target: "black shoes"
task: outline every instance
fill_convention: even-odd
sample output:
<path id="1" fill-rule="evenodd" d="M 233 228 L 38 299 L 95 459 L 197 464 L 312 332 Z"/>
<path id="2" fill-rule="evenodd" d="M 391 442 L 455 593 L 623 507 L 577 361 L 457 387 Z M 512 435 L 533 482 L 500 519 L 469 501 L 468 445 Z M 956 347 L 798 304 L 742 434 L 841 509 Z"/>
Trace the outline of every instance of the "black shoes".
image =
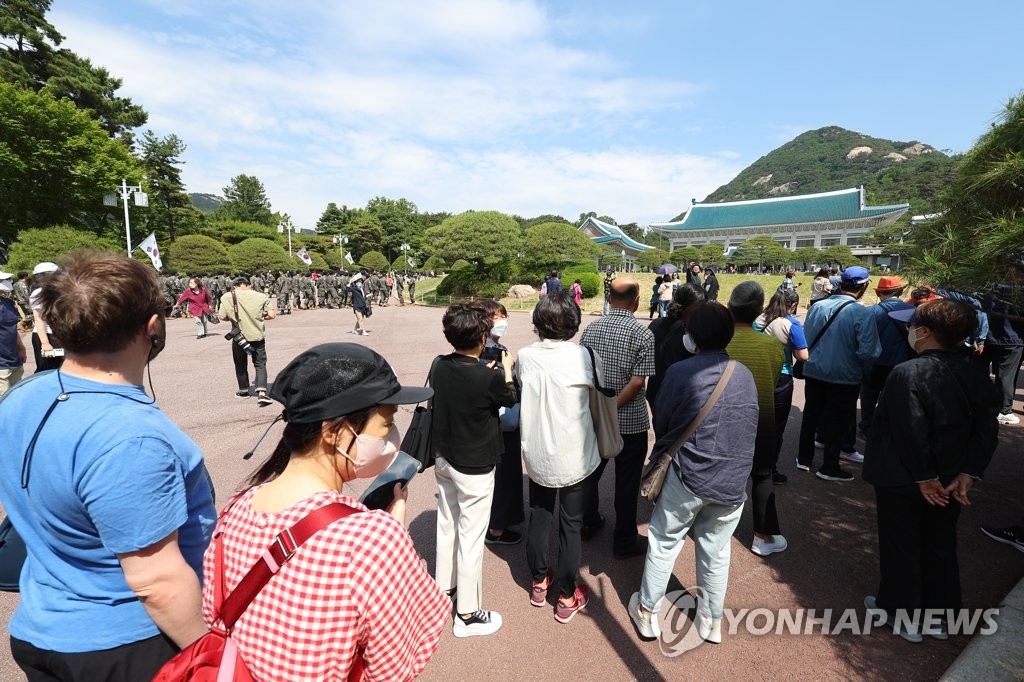
<path id="1" fill-rule="evenodd" d="M 489 529 L 485 536 L 485 544 L 490 545 L 514 545 L 519 543 L 523 537 L 522 533 L 509 529 L 504 529 L 500 535 L 492 534 Z"/>

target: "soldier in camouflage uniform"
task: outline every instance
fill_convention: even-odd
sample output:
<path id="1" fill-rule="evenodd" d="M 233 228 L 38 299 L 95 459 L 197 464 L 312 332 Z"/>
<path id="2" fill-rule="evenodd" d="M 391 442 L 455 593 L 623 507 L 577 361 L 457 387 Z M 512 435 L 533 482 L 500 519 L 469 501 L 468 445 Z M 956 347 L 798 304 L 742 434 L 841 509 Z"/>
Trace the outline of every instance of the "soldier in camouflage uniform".
<path id="1" fill-rule="evenodd" d="M 411 274 L 406 277 L 409 293 L 410 304 L 415 304 L 415 293 L 416 279 L 414 275 Z"/>

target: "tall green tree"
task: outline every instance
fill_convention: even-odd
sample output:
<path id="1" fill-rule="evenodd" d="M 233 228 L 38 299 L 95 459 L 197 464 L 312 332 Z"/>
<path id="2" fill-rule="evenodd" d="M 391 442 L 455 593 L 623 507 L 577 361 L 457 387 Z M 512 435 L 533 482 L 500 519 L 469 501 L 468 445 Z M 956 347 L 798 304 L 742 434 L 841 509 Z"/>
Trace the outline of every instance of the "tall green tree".
<path id="1" fill-rule="evenodd" d="M 820 264 L 824 262 L 821 251 L 815 247 L 810 246 L 796 248 L 793 254 L 793 263 L 802 265 L 805 270 L 813 264 Z"/>
<path id="2" fill-rule="evenodd" d="M 368 201 L 366 211 L 378 219 L 382 229 L 381 248 L 383 252 L 391 254 L 398 252 L 401 244 L 412 242 L 417 234 L 419 224 L 415 217 L 418 212 L 416 204 L 406 198 L 390 199 L 381 195 Z"/>
<path id="3" fill-rule="evenodd" d="M 48 93 L 37 93 L 0 82 L 0 240 L 11 241 L 20 229 L 65 224 L 99 233 L 106 230 L 110 236 L 124 234 L 119 212 L 102 206 L 103 195 L 112 192 L 123 178 L 137 181 L 141 175 L 136 162 L 123 145 L 111 139 L 95 120 L 66 100 L 57 101 Z"/>
<path id="4" fill-rule="evenodd" d="M 449 260 L 462 259 L 476 263 L 478 272 L 484 271 L 486 259 L 500 260 L 517 257 L 520 252 L 521 244 L 519 224 L 510 216 L 496 211 L 468 211 L 447 219 L 439 225 L 428 230 L 426 236 L 437 255 Z"/>
<path id="5" fill-rule="evenodd" d="M 697 248 L 690 246 L 686 246 L 675 249 L 671 252 L 669 262 L 682 268 L 684 268 L 688 262 L 696 262 L 700 260 L 700 253 Z"/>
<path id="6" fill-rule="evenodd" d="M 184 142 L 174 134 L 161 138 L 148 129 L 142 136 L 138 156 L 148 181 L 149 205 L 149 223 L 157 233 L 158 239 L 166 237 L 170 241 L 175 240 L 179 234 L 194 231 L 195 225 L 205 218 L 192 204 L 181 179 L 181 155 L 187 150 Z"/>
<path id="7" fill-rule="evenodd" d="M 132 144 L 131 129 L 144 124 L 148 116 L 142 107 L 117 94 L 122 85 L 122 80 L 114 77 L 103 67 L 93 65 L 90 61 L 69 50 L 58 48 L 64 38 L 45 17 L 52 4 L 50 0 L 0 0 L 0 70 L 0 79 L 34 91 L 46 91 L 57 99 L 66 98 L 98 121 L 110 136 L 121 136 L 127 143 Z"/>
<path id="8" fill-rule="evenodd" d="M 270 226 L 274 225 L 273 215 L 270 202 L 267 196 L 262 182 L 255 176 L 241 174 L 232 178 L 229 185 L 222 189 L 226 201 L 214 213 L 214 218 L 218 220 L 230 220 L 259 223 Z"/>
<path id="9" fill-rule="evenodd" d="M 912 261 L 912 270 L 920 280 L 966 291 L 984 291 L 996 284 L 1019 284 L 1024 281 L 1024 92 L 1010 99 L 997 119 L 964 156 L 957 170 L 955 182 L 941 198 L 945 211 L 939 219 L 921 224 L 913 233 L 912 238 L 923 252 Z M 1024 296 L 1017 285 L 1010 290 L 1017 304 L 1024 304 Z"/>
<path id="10" fill-rule="evenodd" d="M 373 250 L 380 250 L 382 242 L 382 227 L 378 218 L 368 212 L 363 211 L 346 225 L 346 236 L 350 239 L 346 249 L 354 255 L 366 253 Z"/>
<path id="11" fill-rule="evenodd" d="M 829 265 L 836 264 L 843 268 L 860 262 L 860 259 L 853 255 L 851 248 L 845 245 L 836 245 L 823 248 L 820 253 L 824 263 Z"/>
<path id="12" fill-rule="evenodd" d="M 315 229 L 318 234 L 339 235 L 344 232 L 344 227 L 347 223 L 349 219 L 347 207 L 339 208 L 335 202 L 330 202 L 318 220 Z"/>
<path id="13" fill-rule="evenodd" d="M 779 245 L 770 235 L 759 235 L 745 241 L 737 248 L 731 260 L 738 265 L 757 265 L 759 270 L 766 266 L 778 266 L 787 264 L 792 258 L 792 252 Z"/>
<path id="14" fill-rule="evenodd" d="M 54 52 L 53 47 L 63 42 L 63 37 L 45 16 L 51 5 L 51 0 L 0 0 L 0 47 L 4 48 L 0 55 L 0 77 L 4 81 L 36 90 L 43 84 L 39 76 L 45 72 L 45 65 Z"/>

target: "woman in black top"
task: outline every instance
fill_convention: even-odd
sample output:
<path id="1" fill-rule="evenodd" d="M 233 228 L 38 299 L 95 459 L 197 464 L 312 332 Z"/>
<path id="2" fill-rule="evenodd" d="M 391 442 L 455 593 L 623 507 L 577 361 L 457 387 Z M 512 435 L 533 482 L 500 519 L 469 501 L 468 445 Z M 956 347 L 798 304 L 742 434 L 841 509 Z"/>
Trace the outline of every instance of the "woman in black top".
<path id="1" fill-rule="evenodd" d="M 922 614 L 925 609 L 954 610 L 962 608 L 956 544 L 956 525 L 961 506 L 970 504 L 968 493 L 989 462 L 997 444 L 999 396 L 991 380 L 973 361 L 964 340 L 974 332 L 978 322 L 972 306 L 946 298 L 924 304 L 917 309 L 888 313 L 895 320 L 908 323 L 908 342 L 918 355 L 896 366 L 890 374 L 879 399 L 866 446 L 862 477 L 875 487 L 879 538 L 880 581 L 877 596 L 866 597 L 864 605 L 895 622 L 899 634 L 909 641 L 921 642 L 923 633 L 938 639 L 948 639 L 946 622 L 922 622 Z"/>
<path id="2" fill-rule="evenodd" d="M 455 304 L 449 307 L 442 319 L 445 337 L 456 351 L 439 359 L 431 375 L 434 394 L 431 438 L 436 456 L 435 475 L 438 485 L 436 580 L 441 587 L 457 597 L 453 633 L 457 637 L 491 634 L 501 628 L 501 615 L 481 608 L 484 539 L 488 528 L 494 487 L 495 469 L 505 451 L 498 416 L 499 407 L 512 407 L 519 400 L 512 375 L 513 356 L 506 351 L 501 354 L 502 373 L 497 373 L 479 361 L 491 328 L 489 316 L 480 305 Z"/>
<path id="3" fill-rule="evenodd" d="M 665 373 L 672 364 L 694 355 L 685 349 L 683 339 L 686 332 L 686 322 L 693 309 L 693 304 L 705 300 L 704 292 L 699 288 L 689 283 L 678 286 L 673 293 L 673 299 L 668 308 L 667 316 L 653 321 L 649 326 L 655 337 L 655 375 L 649 378 L 646 394 L 647 399 L 652 410 Z"/>
<path id="4" fill-rule="evenodd" d="M 717 301 L 720 287 L 717 277 L 714 271 L 711 267 L 705 268 L 705 279 L 703 285 L 706 299 L 710 301 Z"/>

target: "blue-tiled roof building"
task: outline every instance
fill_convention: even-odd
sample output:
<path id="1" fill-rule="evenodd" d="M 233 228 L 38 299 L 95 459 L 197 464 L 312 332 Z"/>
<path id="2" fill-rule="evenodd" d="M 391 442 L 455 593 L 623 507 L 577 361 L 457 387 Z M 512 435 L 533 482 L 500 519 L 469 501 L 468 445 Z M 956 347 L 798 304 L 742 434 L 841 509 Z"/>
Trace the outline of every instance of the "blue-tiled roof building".
<path id="1" fill-rule="evenodd" d="M 687 246 L 701 247 L 709 243 L 721 243 L 727 253 L 749 238 L 760 235 L 770 235 L 781 245 L 791 249 L 809 246 L 820 248 L 837 245 L 849 245 L 854 253 L 870 263 L 885 264 L 886 258 L 879 258 L 880 249 L 861 246 L 861 240 L 870 229 L 893 223 L 909 209 L 909 204 L 881 206 L 866 206 L 863 187 L 822 193 L 733 202 L 693 204 L 682 221 L 651 224 L 652 228 L 658 230 L 670 240 L 671 249 Z"/>
<path id="2" fill-rule="evenodd" d="M 622 253 L 625 258 L 627 270 L 632 270 L 634 261 L 637 255 L 654 247 L 635 241 L 627 235 L 617 226 L 598 220 L 593 217 L 589 217 L 577 229 L 598 244 L 607 246 Z"/>

